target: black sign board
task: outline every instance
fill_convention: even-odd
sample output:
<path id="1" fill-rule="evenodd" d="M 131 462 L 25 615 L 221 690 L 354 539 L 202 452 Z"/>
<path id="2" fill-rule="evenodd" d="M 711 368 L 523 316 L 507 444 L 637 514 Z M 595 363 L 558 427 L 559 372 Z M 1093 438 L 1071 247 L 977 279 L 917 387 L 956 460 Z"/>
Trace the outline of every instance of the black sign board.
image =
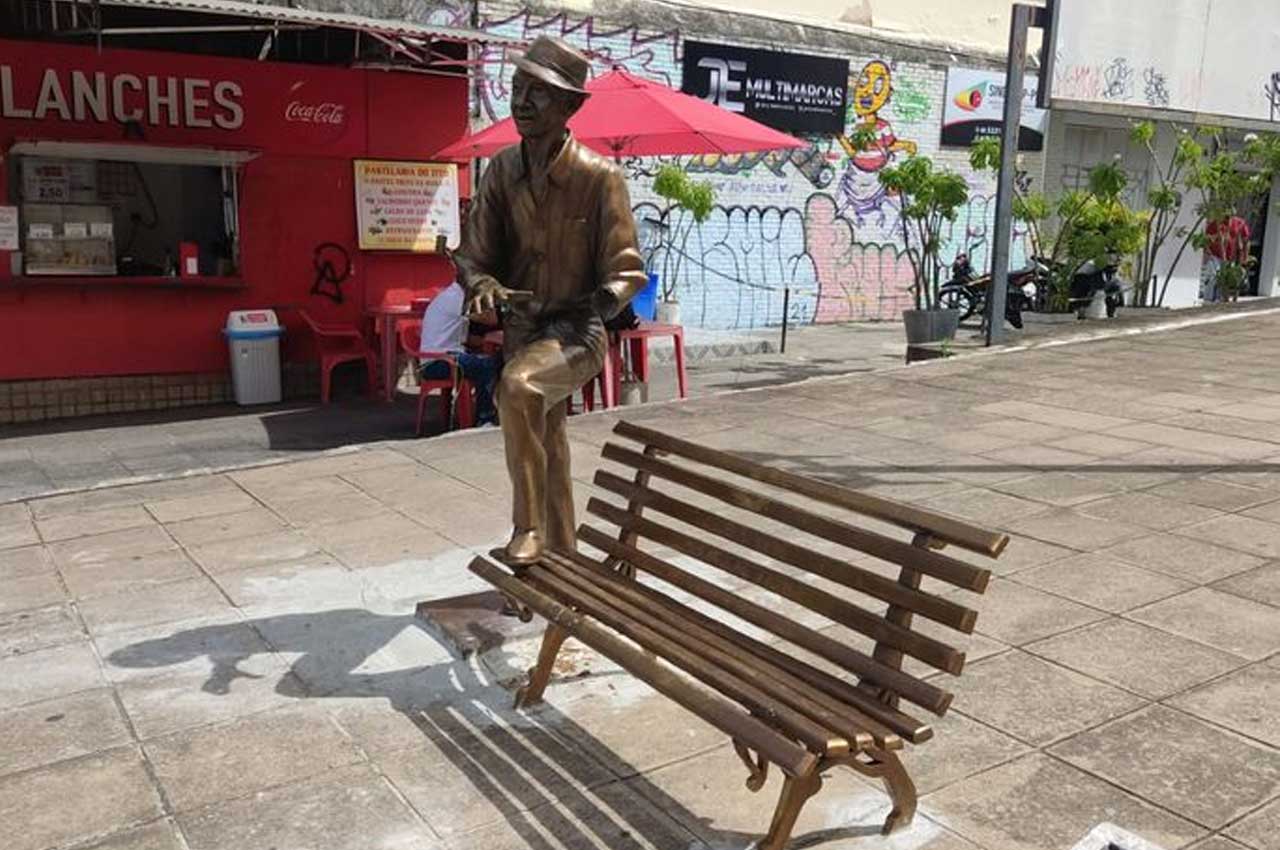
<path id="1" fill-rule="evenodd" d="M 848 60 L 786 53 L 685 40 L 682 91 L 782 131 L 809 134 L 840 134 L 845 130 L 849 77 Z"/>

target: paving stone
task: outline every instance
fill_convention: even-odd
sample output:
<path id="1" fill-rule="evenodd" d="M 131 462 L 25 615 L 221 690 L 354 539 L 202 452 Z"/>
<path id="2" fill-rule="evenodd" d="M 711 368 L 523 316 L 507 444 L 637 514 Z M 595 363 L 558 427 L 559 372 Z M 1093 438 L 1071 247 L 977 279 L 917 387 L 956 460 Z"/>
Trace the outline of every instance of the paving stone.
<path id="1" fill-rule="evenodd" d="M 1216 724 L 1280 748 L 1280 712 L 1275 711 L 1280 702 L 1280 669 L 1264 665 L 1254 665 L 1183 694 L 1169 701 L 1169 704 Z"/>
<path id="2" fill-rule="evenodd" d="M 131 746 L 0 778 L 0 826 L 6 838 L 6 850 L 41 850 L 70 844 L 155 819 L 161 815 L 160 800 L 147 774 L 140 754 Z"/>
<path id="3" fill-rule="evenodd" d="M 230 540 L 241 540 L 285 529 L 285 523 L 265 508 L 258 507 L 253 509 L 236 513 L 185 520 L 165 525 L 168 532 L 184 546 L 192 548 Z"/>
<path id="4" fill-rule="evenodd" d="M 1080 554 L 1077 550 L 1053 545 L 1026 537 L 1012 536 L 1006 549 L 997 560 L 961 555 L 957 556 L 990 570 L 994 575 L 1003 576 L 1011 575 L 1026 569 L 1042 566 Z"/>
<path id="5" fill-rule="evenodd" d="M 1280 799 L 1243 818 L 1226 829 L 1226 834 L 1255 850 L 1280 850 Z"/>
<path id="6" fill-rule="evenodd" d="M 179 837 L 175 826 L 171 821 L 163 820 L 137 829 L 130 829 L 116 834 L 82 850 L 185 850 L 185 846 Z"/>
<path id="7" fill-rule="evenodd" d="M 292 526 L 298 528 L 311 528 L 351 521 L 362 518 L 377 516 L 387 509 L 381 503 L 365 494 L 358 494 L 338 499 L 327 497 L 309 497 L 295 501 L 274 503 L 272 508 Z"/>
<path id="8" fill-rule="evenodd" d="M 1010 494 L 1049 505 L 1068 507 L 1080 504 L 1122 491 L 1123 487 L 1099 477 L 1065 472 L 1059 472 L 1033 476 L 1029 478 L 997 485 L 998 489 Z"/>
<path id="9" fill-rule="evenodd" d="M 1151 448 L 1151 443 L 1122 439 L 1102 433 L 1079 434 L 1063 439 L 1050 441 L 1046 444 L 1052 448 L 1104 457 L 1118 457 L 1128 455 Z"/>
<path id="10" fill-rule="evenodd" d="M 1100 822 L 1114 822 L 1162 847 L 1180 847 L 1206 834 L 1206 829 L 1150 804 L 1080 770 L 1040 753 L 1034 753 L 1011 763 L 971 777 L 923 799 L 922 804 L 941 824 L 984 847 L 1002 850 L 1060 850 L 1072 847 Z"/>
<path id="11" fill-rule="evenodd" d="M 47 542 L 52 542 L 153 525 L 155 520 L 142 508 L 134 505 L 61 515 L 35 521 L 42 537 Z"/>
<path id="12" fill-rule="evenodd" d="M 1119 619 L 1110 620 L 1028 645 L 1026 650 L 1151 699 L 1164 698 L 1242 666 L 1246 663 L 1244 659 L 1153 628 Z"/>
<path id="13" fill-rule="evenodd" d="M 907 747 L 900 755 L 921 796 L 962 781 L 973 775 L 1026 753 L 1030 749 L 1027 745 L 1002 732 L 979 723 L 963 715 L 963 703 L 958 700 L 955 704 L 956 710 L 941 718 L 930 718 L 930 724 L 935 731 L 935 736 L 922 747 Z"/>
<path id="14" fill-rule="evenodd" d="M 288 611 L 313 611 L 343 607 L 360 602 L 365 584 L 359 576 L 328 555 L 318 553 L 297 560 L 219 574 L 216 578 L 219 586 L 234 604 L 250 616 L 265 616 Z"/>
<path id="15" fill-rule="evenodd" d="M 1014 534 L 1024 535 L 1049 543 L 1085 551 L 1102 549 L 1128 539 L 1142 536 L 1146 531 L 1133 525 L 1090 517 L 1070 510 L 1061 510 L 1016 520 L 1006 525 Z"/>
<path id="16" fill-rule="evenodd" d="M 1221 516 L 1219 511 L 1175 500 L 1161 498 L 1144 493 L 1135 492 L 1089 502 L 1076 508 L 1083 514 L 1105 519 L 1128 523 L 1159 531 L 1166 531 Z"/>
<path id="17" fill-rule="evenodd" d="M 1273 607 L 1207 588 L 1197 589 L 1129 613 L 1133 619 L 1246 658 L 1258 660 L 1280 651 L 1280 615 Z"/>
<path id="18" fill-rule="evenodd" d="M 382 778 L 366 766 L 354 766 L 333 771 L 320 777 L 179 815 L 177 820 L 191 850 L 245 850 L 249 848 L 343 848 L 376 847 L 380 850 L 443 850 L 430 831 L 394 793 Z"/>
<path id="19" fill-rule="evenodd" d="M 245 717 L 225 724 L 207 726 L 148 741 L 144 747 L 159 782 L 175 811 L 180 812 L 253 794 L 275 786 L 292 784 L 364 759 L 320 704 L 311 703 Z"/>
<path id="20" fill-rule="evenodd" d="M 969 664 L 961 677 L 946 685 L 956 696 L 956 704 L 962 712 L 1027 743 L 1042 746 L 1146 705 L 1142 699 L 1017 650 Z"/>
<path id="21" fill-rule="evenodd" d="M 207 573 L 214 575 L 301 559 L 320 553 L 319 545 L 298 530 L 286 529 L 250 536 L 242 539 L 236 538 L 188 548 L 189 554 Z"/>
<path id="22" fill-rule="evenodd" d="M 158 525 L 142 527 L 59 542 L 49 546 L 49 551 L 55 563 L 59 565 L 67 564 L 86 565 L 135 560 L 149 554 L 176 548 L 174 540 Z"/>
<path id="23" fill-rule="evenodd" d="M 1253 507 L 1275 500 L 1275 494 L 1270 491 L 1219 481 L 1207 477 L 1183 479 L 1158 486 L 1150 491 L 1152 495 L 1181 501 L 1226 512 L 1234 512 Z"/>
<path id="24" fill-rule="evenodd" d="M 56 569 L 44 546 L 30 546 L 0 551 L 0 581 L 4 581 L 51 573 Z"/>
<path id="25" fill-rule="evenodd" d="M 131 736 L 110 689 L 100 689 L 36 703 L 0 713 L 0 725 L 5 729 L 7 744 L 0 752 L 0 775 L 42 766 L 130 743 Z"/>
<path id="26" fill-rule="evenodd" d="M 1219 435 L 1208 437 L 1202 432 L 1155 423 L 1142 423 L 1109 430 L 1109 435 L 1187 450 L 1206 453 L 1234 460 L 1256 460 L 1275 454 L 1273 444 L 1266 442 Z"/>
<path id="27" fill-rule="evenodd" d="M 1252 600 L 1280 607 L 1280 562 L 1274 562 L 1245 573 L 1238 574 L 1215 584 L 1216 589 Z"/>
<path id="28" fill-rule="evenodd" d="M 1051 752 L 1081 768 L 1128 789 L 1162 807 L 1179 813 L 1211 829 L 1218 829 L 1280 794 L 1280 752 L 1251 742 L 1165 707 L 1155 706 L 1055 746 Z"/>
<path id="29" fill-rule="evenodd" d="M 1208 583 L 1252 569 L 1264 563 L 1263 559 L 1232 549 L 1183 537 L 1166 534 L 1156 534 L 1124 542 L 1101 550 L 1098 554 L 1122 560 L 1150 570 L 1200 584 Z"/>
<path id="30" fill-rule="evenodd" d="M 64 564 L 59 570 L 72 596 L 82 600 L 114 594 L 143 592 L 180 579 L 197 579 L 202 575 L 195 563 L 180 549 L 170 549 L 125 560 L 79 564 Z"/>
<path id="31" fill-rule="evenodd" d="M 1011 579 L 998 578 L 992 580 L 983 596 L 975 599 L 956 593 L 954 598 L 979 611 L 977 631 L 1009 645 L 1017 646 L 1106 618 L 1105 613 L 1015 582 Z"/>
<path id="32" fill-rule="evenodd" d="M 187 620 L 230 612 L 230 605 L 214 584 L 202 576 L 142 588 L 133 591 L 91 598 L 80 603 L 80 612 L 92 634 L 98 635 L 172 622 Z"/>
<path id="33" fill-rule="evenodd" d="M 70 605 L 57 605 L 45 608 L 15 612 L 0 616 L 0 657 L 19 654 L 85 640 L 86 636 L 76 615 Z"/>
<path id="34" fill-rule="evenodd" d="M 162 523 L 171 523 L 187 520 L 241 512 L 257 508 L 258 504 L 252 497 L 240 490 L 219 490 L 214 492 L 146 503 L 146 508 L 155 519 Z"/>
<path id="35" fill-rule="evenodd" d="M 1007 416 L 1031 421 L 1057 428 L 1068 428 L 1089 431 L 1105 431 L 1118 428 L 1130 424 L 1127 420 L 1108 416 L 1103 416 L 1063 407 L 1043 405 L 1020 401 L 1001 401 L 973 408 L 975 412 L 999 416 Z"/>
<path id="36" fill-rule="evenodd" d="M 1202 523 L 1178 529 L 1177 534 L 1235 549 L 1268 559 L 1280 558 L 1280 524 L 1264 521 L 1247 516 L 1237 514 L 1224 516 Z"/>
<path id="37" fill-rule="evenodd" d="M 24 577 L 4 580 L 3 592 L 0 596 L 0 616 L 13 612 L 40 608 L 62 603 L 67 600 L 62 584 L 55 573 L 40 573 Z"/>
<path id="38" fill-rule="evenodd" d="M 982 488 L 972 488 L 957 492 L 934 497 L 924 502 L 926 508 L 978 523 L 997 525 L 1009 520 L 1047 511 L 1043 504 L 1005 494 L 994 490 Z"/>
<path id="39" fill-rule="evenodd" d="M 1090 553 L 1019 572 L 1014 581 L 1112 613 L 1120 613 L 1192 589 L 1195 585 L 1161 574 L 1152 572 L 1097 553 Z"/>
<path id="40" fill-rule="evenodd" d="M 1187 850 L 1250 850 L 1250 848 L 1222 836 L 1214 836 L 1189 846 Z"/>
<path id="41" fill-rule="evenodd" d="M 38 650 L 0 659 L 0 709 L 13 707 L 100 687 L 105 684 L 96 656 L 87 642 L 78 642 L 61 646 Z"/>
<path id="42" fill-rule="evenodd" d="M 34 524 L 28 519 L 23 521 L 0 525 L 0 550 L 16 548 L 40 543 L 41 539 Z"/>

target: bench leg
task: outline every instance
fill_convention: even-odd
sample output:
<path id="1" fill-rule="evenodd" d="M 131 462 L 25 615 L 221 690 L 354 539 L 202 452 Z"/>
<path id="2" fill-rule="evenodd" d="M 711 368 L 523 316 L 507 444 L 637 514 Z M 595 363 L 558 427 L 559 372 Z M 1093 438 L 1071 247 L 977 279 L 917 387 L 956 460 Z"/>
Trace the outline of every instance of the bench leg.
<path id="1" fill-rule="evenodd" d="M 882 828 L 882 834 L 888 835 L 895 829 L 909 825 L 914 818 L 917 806 L 917 793 L 913 782 L 896 754 L 879 750 L 873 750 L 866 753 L 873 761 L 865 762 L 855 757 L 846 762 L 854 769 L 867 776 L 881 779 L 884 783 L 894 805 Z"/>
<path id="2" fill-rule="evenodd" d="M 822 781 L 820 773 L 816 770 L 814 772 L 796 777 L 787 776 L 768 833 L 757 846 L 757 850 L 784 850 L 790 838 L 799 815 L 805 803 L 821 789 Z"/>
<path id="3" fill-rule="evenodd" d="M 552 622 L 544 633 L 536 665 L 529 673 L 529 682 L 517 690 L 514 708 L 528 707 L 540 703 L 545 689 L 550 680 L 554 662 L 562 645 L 568 636 L 568 632 L 562 627 Z"/>

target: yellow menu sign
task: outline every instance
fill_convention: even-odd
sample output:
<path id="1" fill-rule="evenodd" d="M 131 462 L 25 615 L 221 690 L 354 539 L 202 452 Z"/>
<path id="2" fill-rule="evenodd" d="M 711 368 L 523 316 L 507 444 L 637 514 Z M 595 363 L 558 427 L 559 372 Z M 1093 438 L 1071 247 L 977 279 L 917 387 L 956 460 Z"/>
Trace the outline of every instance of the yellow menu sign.
<path id="1" fill-rule="evenodd" d="M 444 235 L 449 248 L 457 248 L 460 235 L 457 166 L 452 164 L 372 160 L 354 160 L 354 181 L 359 249 L 387 251 L 434 252 L 437 236 Z"/>

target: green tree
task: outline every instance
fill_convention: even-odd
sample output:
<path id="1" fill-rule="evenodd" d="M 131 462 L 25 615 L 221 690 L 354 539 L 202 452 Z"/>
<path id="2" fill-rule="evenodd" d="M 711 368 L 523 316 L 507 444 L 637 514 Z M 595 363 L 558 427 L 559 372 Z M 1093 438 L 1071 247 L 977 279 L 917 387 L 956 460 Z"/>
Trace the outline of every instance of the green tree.
<path id="1" fill-rule="evenodd" d="M 679 275 L 680 266 L 686 256 L 687 243 L 694 226 L 699 226 L 709 217 L 715 206 L 716 195 L 714 186 L 708 181 L 695 181 L 679 165 L 667 164 L 661 167 L 655 177 L 653 187 L 655 193 L 669 202 L 661 212 L 659 224 L 663 235 L 662 240 L 666 249 L 662 279 L 662 294 L 665 301 L 674 300 L 674 287 Z M 684 209 L 692 219 L 694 225 L 683 229 L 679 249 L 675 249 L 675 238 L 671 233 L 671 214 L 677 209 Z"/>
<path id="2" fill-rule="evenodd" d="M 883 169 L 877 176 L 881 184 L 889 193 L 898 196 L 901 206 L 901 219 L 906 252 L 912 267 L 914 278 L 913 292 L 917 309 L 934 309 L 938 303 L 938 293 L 943 277 L 943 264 L 940 258 L 941 234 L 945 223 L 955 220 L 959 211 L 968 201 L 969 191 L 967 182 L 959 175 L 949 171 L 935 168 L 930 158 L 916 155 L 910 157 L 899 165 Z"/>

